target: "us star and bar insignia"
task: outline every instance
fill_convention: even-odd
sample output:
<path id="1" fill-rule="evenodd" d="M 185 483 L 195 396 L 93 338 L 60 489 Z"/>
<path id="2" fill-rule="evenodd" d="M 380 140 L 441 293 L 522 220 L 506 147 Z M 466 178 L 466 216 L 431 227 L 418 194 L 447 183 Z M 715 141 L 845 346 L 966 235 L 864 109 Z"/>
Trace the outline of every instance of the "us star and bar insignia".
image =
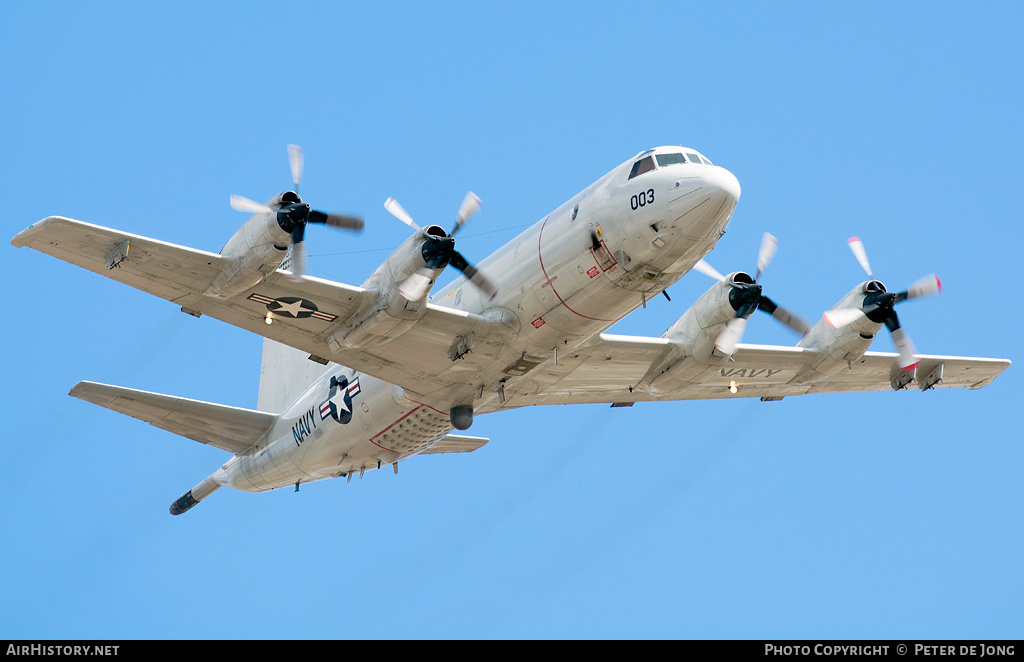
<path id="1" fill-rule="evenodd" d="M 268 311 L 272 312 L 275 316 L 301 319 L 310 317 L 329 322 L 336 320 L 337 316 L 322 312 L 312 301 L 298 297 L 282 297 L 274 299 L 253 292 L 248 299 L 265 305 Z"/>

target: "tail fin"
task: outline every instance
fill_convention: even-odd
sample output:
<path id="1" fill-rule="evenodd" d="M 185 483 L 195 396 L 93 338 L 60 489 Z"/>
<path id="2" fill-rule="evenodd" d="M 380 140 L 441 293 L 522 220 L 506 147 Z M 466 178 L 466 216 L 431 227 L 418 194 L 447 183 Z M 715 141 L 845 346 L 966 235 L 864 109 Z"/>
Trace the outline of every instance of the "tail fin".
<path id="1" fill-rule="evenodd" d="M 313 382 L 327 371 L 328 366 L 310 360 L 307 353 L 268 339 L 264 339 L 257 409 L 266 412 L 281 413 L 299 397 Z"/>

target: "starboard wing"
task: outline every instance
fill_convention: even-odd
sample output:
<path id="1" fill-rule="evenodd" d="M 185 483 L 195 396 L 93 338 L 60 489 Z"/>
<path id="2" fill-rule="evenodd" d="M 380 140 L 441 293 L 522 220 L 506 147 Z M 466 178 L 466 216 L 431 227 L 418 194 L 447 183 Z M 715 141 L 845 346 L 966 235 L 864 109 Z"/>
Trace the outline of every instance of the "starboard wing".
<path id="1" fill-rule="evenodd" d="M 727 364 L 709 369 L 699 383 L 683 384 L 675 391 L 654 393 L 644 389 L 642 382 L 650 369 L 665 359 L 673 349 L 673 341 L 665 338 L 651 338 L 602 334 L 576 350 L 559 355 L 559 365 L 548 365 L 531 373 L 526 383 L 511 385 L 505 392 L 505 408 L 547 404 L 606 403 L 625 405 L 642 401 L 713 399 L 756 397 L 771 400 L 803 394 L 892 390 L 897 353 L 868 352 L 841 371 L 823 380 L 812 383 L 797 383 L 795 379 L 801 369 L 820 360 L 819 352 L 798 347 L 740 344 Z M 905 385 L 912 388 L 921 384 L 941 364 L 941 379 L 930 386 L 937 388 L 964 387 L 974 389 L 986 386 L 1011 364 L 1005 359 L 922 355 L 915 378 Z"/>

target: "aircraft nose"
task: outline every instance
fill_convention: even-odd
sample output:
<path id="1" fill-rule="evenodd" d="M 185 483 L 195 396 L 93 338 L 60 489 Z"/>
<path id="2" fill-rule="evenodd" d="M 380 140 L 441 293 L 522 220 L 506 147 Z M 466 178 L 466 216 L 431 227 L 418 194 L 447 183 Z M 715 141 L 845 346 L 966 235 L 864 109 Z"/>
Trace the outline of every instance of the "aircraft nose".
<path id="1" fill-rule="evenodd" d="M 741 192 L 741 187 L 736 177 L 729 171 L 724 168 L 717 166 L 708 167 L 705 177 L 705 184 L 711 192 L 713 196 L 722 198 L 724 203 L 734 205 L 738 202 Z"/>
<path id="2" fill-rule="evenodd" d="M 670 200 L 670 209 L 676 217 L 681 231 L 692 240 L 705 241 L 712 237 L 716 241 L 728 225 L 741 193 L 740 185 L 736 177 L 723 167 L 704 165 L 692 180 L 678 180 L 675 184 L 675 190 L 679 191 L 676 198 Z"/>

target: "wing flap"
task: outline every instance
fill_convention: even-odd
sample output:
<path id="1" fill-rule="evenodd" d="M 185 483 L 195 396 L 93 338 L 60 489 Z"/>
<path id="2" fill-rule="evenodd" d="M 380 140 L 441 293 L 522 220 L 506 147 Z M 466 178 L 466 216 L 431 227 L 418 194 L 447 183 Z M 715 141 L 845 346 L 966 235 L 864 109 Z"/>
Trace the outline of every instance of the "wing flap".
<path id="1" fill-rule="evenodd" d="M 439 440 L 419 454 L 433 454 L 456 453 L 472 452 L 480 448 L 489 442 L 488 438 L 460 435 L 449 434 Z"/>
<path id="2" fill-rule="evenodd" d="M 262 438 L 277 419 L 277 415 L 263 412 L 92 382 L 82 381 L 72 388 L 69 395 L 132 417 L 181 436 L 234 453 L 246 450 Z"/>

